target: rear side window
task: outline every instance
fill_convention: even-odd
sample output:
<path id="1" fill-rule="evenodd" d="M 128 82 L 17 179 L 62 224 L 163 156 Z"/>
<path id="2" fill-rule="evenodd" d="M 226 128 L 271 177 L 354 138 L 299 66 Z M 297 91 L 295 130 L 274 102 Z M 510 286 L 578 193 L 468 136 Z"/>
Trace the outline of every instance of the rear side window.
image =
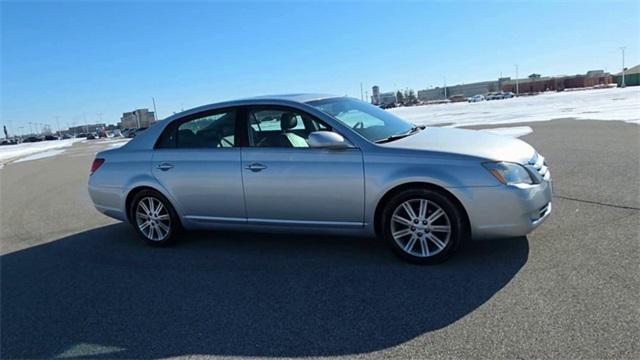
<path id="1" fill-rule="evenodd" d="M 232 109 L 213 113 L 209 113 L 198 116 L 193 116 L 186 119 L 176 121 L 167 127 L 159 139 L 156 148 L 213 148 L 234 147 L 236 142 L 236 111 Z"/>

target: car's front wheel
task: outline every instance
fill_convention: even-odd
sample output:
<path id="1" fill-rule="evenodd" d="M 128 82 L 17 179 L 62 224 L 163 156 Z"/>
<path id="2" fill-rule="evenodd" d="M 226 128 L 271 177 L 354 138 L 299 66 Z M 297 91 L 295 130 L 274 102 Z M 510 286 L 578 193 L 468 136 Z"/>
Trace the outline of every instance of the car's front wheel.
<path id="1" fill-rule="evenodd" d="M 175 235 L 180 228 L 180 223 L 177 214 L 169 202 L 164 196 L 157 192 L 152 190 L 144 190 L 137 193 L 132 200 L 130 208 L 130 221 L 137 233 L 148 245 L 159 246 L 167 245 L 174 241 Z"/>
<path id="2" fill-rule="evenodd" d="M 401 192 L 393 197 L 387 204 L 382 214 L 383 226 L 383 236 L 391 246 L 395 253 L 403 259 L 417 264 L 431 264 L 443 261 L 450 257 L 458 247 L 465 233 L 464 228 L 464 219 L 460 209 L 445 195 L 439 191 L 427 189 L 414 189 Z"/>

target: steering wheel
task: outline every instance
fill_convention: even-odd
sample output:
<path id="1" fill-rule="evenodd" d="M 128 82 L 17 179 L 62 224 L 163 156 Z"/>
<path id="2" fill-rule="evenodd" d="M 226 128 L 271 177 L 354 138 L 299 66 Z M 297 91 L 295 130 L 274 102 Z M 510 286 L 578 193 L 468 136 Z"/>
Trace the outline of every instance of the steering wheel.
<path id="1" fill-rule="evenodd" d="M 355 125 L 352 126 L 352 129 L 363 129 L 364 127 L 364 125 L 362 121 L 358 121 Z"/>

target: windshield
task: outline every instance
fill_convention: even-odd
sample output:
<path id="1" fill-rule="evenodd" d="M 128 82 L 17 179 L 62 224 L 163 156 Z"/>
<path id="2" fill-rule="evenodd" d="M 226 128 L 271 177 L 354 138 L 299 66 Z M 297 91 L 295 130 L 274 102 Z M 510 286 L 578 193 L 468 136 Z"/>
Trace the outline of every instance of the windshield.
<path id="1" fill-rule="evenodd" d="M 334 117 L 357 132 L 370 141 L 375 142 L 397 135 L 406 134 L 410 132 L 414 126 L 410 123 L 397 117 L 391 113 L 369 104 L 352 98 L 342 97 L 309 102 L 309 104 Z"/>

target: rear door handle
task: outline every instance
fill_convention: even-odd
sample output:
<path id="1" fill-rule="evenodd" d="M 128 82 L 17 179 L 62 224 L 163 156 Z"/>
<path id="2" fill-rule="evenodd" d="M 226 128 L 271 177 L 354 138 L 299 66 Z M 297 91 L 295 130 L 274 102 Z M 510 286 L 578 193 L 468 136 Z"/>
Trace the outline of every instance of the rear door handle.
<path id="1" fill-rule="evenodd" d="M 166 171 L 172 169 L 174 166 L 171 164 L 167 163 L 158 164 L 156 168 L 162 171 Z"/>
<path id="2" fill-rule="evenodd" d="M 264 165 L 259 163 L 253 163 L 249 165 L 244 168 L 253 172 L 258 172 L 263 170 L 267 168 L 268 167 Z"/>

